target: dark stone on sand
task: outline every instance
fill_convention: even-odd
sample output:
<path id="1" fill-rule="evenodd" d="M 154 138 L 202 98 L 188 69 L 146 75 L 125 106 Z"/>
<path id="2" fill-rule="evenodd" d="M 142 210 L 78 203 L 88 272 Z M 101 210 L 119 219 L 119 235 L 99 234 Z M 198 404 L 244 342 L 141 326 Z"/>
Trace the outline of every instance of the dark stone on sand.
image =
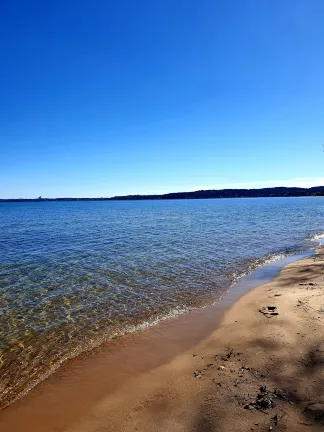
<path id="1" fill-rule="evenodd" d="M 270 317 L 279 315 L 279 313 L 277 311 L 277 307 L 275 306 L 265 306 L 261 308 L 258 310 L 266 316 L 266 317 L 270 318 Z"/>

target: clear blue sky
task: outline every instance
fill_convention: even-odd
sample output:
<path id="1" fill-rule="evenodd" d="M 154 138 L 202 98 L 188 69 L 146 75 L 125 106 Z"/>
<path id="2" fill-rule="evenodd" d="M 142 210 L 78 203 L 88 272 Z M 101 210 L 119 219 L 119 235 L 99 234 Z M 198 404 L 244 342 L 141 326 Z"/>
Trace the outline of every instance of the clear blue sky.
<path id="1" fill-rule="evenodd" d="M 0 144 L 1 148 L 0 197 L 108 196 L 132 193 L 154 193 L 228 187 L 261 187 L 271 185 L 324 185 L 324 2 L 320 0 L 153 0 L 85 1 L 3 0 L 0 13 L 1 65 Z"/>

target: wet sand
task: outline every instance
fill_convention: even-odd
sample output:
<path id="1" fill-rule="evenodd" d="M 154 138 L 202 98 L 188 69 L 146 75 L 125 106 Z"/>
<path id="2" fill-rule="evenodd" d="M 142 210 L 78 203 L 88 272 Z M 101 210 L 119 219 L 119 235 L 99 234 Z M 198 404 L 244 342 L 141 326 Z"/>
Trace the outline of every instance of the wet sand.
<path id="1" fill-rule="evenodd" d="M 324 248 L 318 248 L 318 259 L 308 258 L 288 264 L 274 281 L 255 288 L 236 301 L 226 312 L 220 322 L 220 306 L 207 308 L 147 330 L 141 334 L 131 335 L 67 363 L 55 374 L 19 401 L 0 413 L 0 430 L 8 432 L 31 431 L 54 432 L 155 431 L 207 431 L 324 430 L 324 290 Z M 276 306 L 279 315 L 268 317 L 259 311 L 263 306 Z"/>

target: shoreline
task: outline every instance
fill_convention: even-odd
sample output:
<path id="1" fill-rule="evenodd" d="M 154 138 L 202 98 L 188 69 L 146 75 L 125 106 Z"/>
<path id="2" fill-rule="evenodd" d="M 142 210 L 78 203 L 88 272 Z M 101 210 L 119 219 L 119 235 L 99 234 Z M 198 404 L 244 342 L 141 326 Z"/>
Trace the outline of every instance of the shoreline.
<path id="1" fill-rule="evenodd" d="M 193 407 L 187 412 L 183 407 L 196 406 L 196 397 L 204 399 L 203 394 L 215 379 L 221 381 L 223 376 L 232 375 L 216 369 L 215 353 L 211 354 L 211 350 L 218 351 L 222 349 L 224 354 L 230 345 L 235 345 L 235 335 L 246 343 L 254 329 L 252 323 L 267 327 L 273 322 L 284 326 L 280 331 L 285 332 L 285 320 L 282 324 L 281 311 L 279 317 L 265 318 L 259 311 L 251 308 L 251 317 L 243 315 L 257 302 L 265 301 L 268 297 L 267 290 L 271 285 L 276 286 L 288 272 L 295 285 L 304 280 L 303 270 L 308 279 L 324 275 L 323 262 L 308 257 L 299 261 L 294 261 L 283 268 L 280 273 L 272 282 L 261 285 L 246 293 L 231 305 L 217 326 L 217 314 L 210 314 L 203 333 L 198 331 L 196 336 L 189 335 L 195 343 L 195 349 L 184 345 L 179 347 L 179 338 L 176 333 L 184 334 L 189 319 L 172 320 L 144 332 L 147 340 L 141 348 L 139 358 L 134 357 L 134 352 L 130 350 L 128 359 L 114 353 L 117 361 L 126 362 L 129 367 L 124 370 L 123 382 L 113 382 L 114 371 L 109 370 L 107 362 L 107 351 L 111 355 L 114 347 L 105 350 L 99 349 L 87 354 L 83 360 L 74 359 L 61 368 L 57 373 L 39 385 L 26 396 L 0 413 L 0 428 L 7 431 L 58 431 L 65 430 L 72 431 L 137 430 L 142 431 L 161 430 L 175 431 L 186 430 L 215 430 L 213 416 L 199 428 L 193 429 Z M 163 329 L 169 334 L 163 357 L 158 359 L 151 353 L 148 358 L 142 357 L 147 354 L 148 342 L 153 343 L 150 334 L 155 333 L 155 348 L 167 341 L 162 339 Z M 249 429 L 230 429 L 230 419 L 224 420 L 229 413 L 223 412 L 217 422 L 217 430 L 223 430 L 221 425 L 225 420 L 227 430 L 251 430 Z M 122 344 L 124 349 L 134 341 L 134 349 L 138 348 L 139 334 L 123 338 Z M 241 416 L 261 414 L 243 409 L 235 404 L 227 410 L 233 412 L 239 411 Z M 229 396 L 227 387 L 218 382 L 217 391 L 212 393 L 213 397 L 222 394 L 223 399 Z M 75 386 L 70 374 L 73 369 L 79 373 L 83 369 L 78 378 L 83 378 L 83 385 Z M 159 415 L 166 414 L 165 407 L 167 403 L 167 421 L 173 419 L 173 423 L 158 427 Z M 282 294 L 272 298 L 273 302 L 280 303 L 286 295 Z M 300 285 L 299 296 L 303 295 L 301 291 L 308 291 L 310 286 Z M 252 367 L 260 371 L 260 364 L 252 365 L 255 361 L 246 359 Z M 179 411 L 186 414 L 185 418 L 179 419 L 175 413 Z M 233 373 L 238 381 L 235 388 L 242 387 L 241 379 Z M 204 372 L 201 363 L 205 362 L 211 365 Z M 218 409 L 215 398 L 215 406 L 208 408 L 208 412 Z M 192 375 L 195 370 L 199 371 L 200 377 L 196 378 Z M 196 323 L 202 321 L 202 315 L 197 314 Z M 102 372 L 109 376 L 105 379 L 99 379 Z M 316 335 L 324 337 L 323 327 Z M 95 361 L 98 370 L 94 373 L 94 365 L 88 366 Z M 93 385 L 97 386 L 102 380 L 101 388 L 93 389 Z M 176 393 L 175 384 L 183 390 Z M 85 393 L 89 389 L 91 402 Z M 132 368 L 140 366 L 134 374 Z M 60 402 L 58 409 L 52 404 Z M 179 331 L 179 321 L 184 322 Z M 243 324 L 243 328 L 237 329 L 239 323 Z M 249 351 L 250 347 L 245 347 L 244 353 Z M 263 351 L 258 345 L 258 354 Z M 205 317 L 212 311 L 205 311 Z M 206 377 L 216 375 L 210 380 Z M 194 417 L 199 417 L 199 410 Z M 229 348 L 234 352 L 237 348 Z M 221 342 L 226 345 L 221 348 Z M 144 398 L 146 402 L 139 403 Z"/>
<path id="2" fill-rule="evenodd" d="M 87 356 L 89 352 L 100 350 L 105 344 L 114 345 L 114 349 L 118 349 L 118 345 L 120 338 L 124 339 L 135 333 L 139 338 L 142 331 L 146 331 L 151 328 L 166 322 L 166 328 L 162 330 L 167 332 L 169 320 L 180 319 L 180 326 L 178 325 L 179 321 L 175 322 L 175 330 L 180 330 L 184 323 L 191 326 L 191 332 L 194 330 L 193 327 L 201 324 L 197 319 L 207 321 L 211 318 L 208 315 L 216 316 L 217 322 L 219 322 L 224 312 L 239 298 L 246 292 L 257 286 L 272 280 L 282 267 L 288 263 L 302 258 L 306 256 L 311 256 L 316 248 L 306 249 L 297 251 L 289 250 L 274 252 L 266 254 L 260 258 L 251 258 L 245 272 L 240 270 L 237 275 L 233 277 L 234 281 L 229 285 L 226 291 L 214 300 L 210 299 L 209 303 L 190 307 L 182 310 L 177 307 L 165 315 L 148 320 L 121 330 L 117 335 L 108 339 L 100 337 L 99 341 L 95 341 L 85 349 L 80 348 L 70 357 L 54 363 L 53 367 L 42 376 L 37 378 L 27 387 L 21 391 L 13 398 L 3 401 L 0 407 L 0 411 L 15 403 L 24 397 L 41 383 L 49 379 L 68 363 L 76 359 L 82 359 Z M 186 335 L 186 341 L 178 340 L 180 352 L 207 336 L 207 330 L 206 326 L 200 326 L 199 338 Z M 313 237 L 306 238 L 310 244 L 316 240 L 318 234 L 314 234 Z M 166 334 L 163 343 L 167 343 L 168 334 Z M 214 327 L 208 329 L 209 332 L 213 331 Z M 323 238 L 321 233 L 319 238 Z"/>

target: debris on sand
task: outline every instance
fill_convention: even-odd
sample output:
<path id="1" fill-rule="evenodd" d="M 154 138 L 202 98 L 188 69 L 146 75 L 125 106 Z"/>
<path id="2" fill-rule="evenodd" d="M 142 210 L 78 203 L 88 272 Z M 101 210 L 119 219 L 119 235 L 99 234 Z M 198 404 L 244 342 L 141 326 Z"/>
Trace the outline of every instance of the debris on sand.
<path id="1" fill-rule="evenodd" d="M 279 314 L 279 313 L 276 306 L 265 306 L 261 308 L 258 310 L 266 316 L 266 317 L 270 318 L 274 316 L 278 316 Z"/>
<path id="2" fill-rule="evenodd" d="M 202 374 L 202 373 L 201 371 L 197 369 L 197 370 L 194 371 L 193 374 L 195 378 L 201 378 Z"/>
<path id="3" fill-rule="evenodd" d="M 219 359 L 223 361 L 229 361 L 232 356 L 236 357 L 235 356 L 235 352 L 234 354 L 233 351 L 234 350 L 228 349 L 226 354 L 216 355 L 215 356 L 215 360 L 217 360 Z M 240 353 L 236 354 L 238 355 L 242 354 Z"/>
<path id="4" fill-rule="evenodd" d="M 261 386 L 255 400 L 252 401 L 244 406 L 245 409 L 254 410 L 265 410 L 273 408 L 275 405 L 274 400 L 275 396 L 273 392 L 269 391 L 266 387 L 267 386 Z"/>
<path id="5" fill-rule="evenodd" d="M 318 286 L 318 284 L 310 282 L 311 283 L 299 283 L 300 286 Z"/>

